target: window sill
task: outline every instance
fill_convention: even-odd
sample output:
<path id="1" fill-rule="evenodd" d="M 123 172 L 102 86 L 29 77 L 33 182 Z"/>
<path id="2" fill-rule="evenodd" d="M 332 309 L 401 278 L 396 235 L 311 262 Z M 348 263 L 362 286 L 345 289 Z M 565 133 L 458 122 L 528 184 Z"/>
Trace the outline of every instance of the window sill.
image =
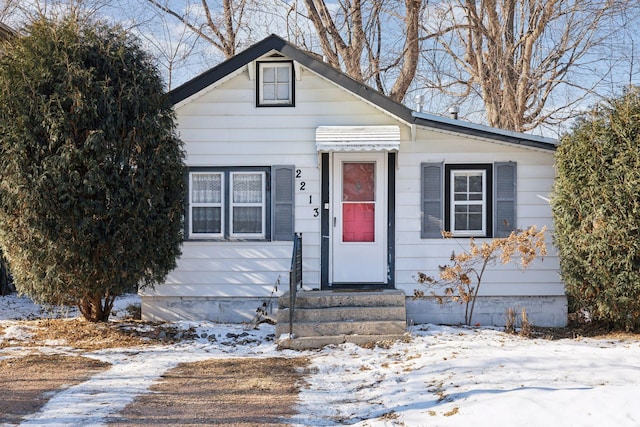
<path id="1" fill-rule="evenodd" d="M 259 108 L 266 107 L 295 107 L 294 103 L 260 103 L 255 106 Z"/>

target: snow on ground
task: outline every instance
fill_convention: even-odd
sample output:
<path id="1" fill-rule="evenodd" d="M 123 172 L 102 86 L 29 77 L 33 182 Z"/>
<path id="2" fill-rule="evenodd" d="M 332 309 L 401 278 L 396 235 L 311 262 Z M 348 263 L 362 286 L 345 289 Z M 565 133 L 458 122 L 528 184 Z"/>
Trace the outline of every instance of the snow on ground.
<path id="1" fill-rule="evenodd" d="M 622 342 L 589 339 L 552 341 L 524 339 L 489 329 L 471 329 L 421 325 L 423 330 L 414 331 L 414 341 L 407 344 L 399 343 L 387 350 L 379 349 L 369 350 L 350 345 L 324 350 L 313 359 L 317 372 L 310 380 L 310 386 L 302 392 L 300 408 L 300 424 L 323 426 L 342 422 L 359 426 L 393 425 L 391 419 L 408 426 L 556 426 L 601 426 L 605 425 L 640 426 L 640 408 L 636 402 L 640 387 L 640 343 L 636 341 Z M 307 413 L 313 413 L 315 421 L 306 424 L 302 421 Z"/>
<path id="2" fill-rule="evenodd" d="M 462 328 L 420 324 L 413 328 L 411 341 L 370 349 L 347 344 L 306 352 L 278 351 L 273 340 L 274 326 L 261 325 L 259 330 L 245 331 L 242 325 L 200 324 L 181 322 L 177 326 L 185 329 L 196 327 L 201 338 L 158 347 L 100 350 L 81 354 L 111 363 L 112 368 L 55 395 L 40 412 L 29 417 L 24 425 L 100 425 L 143 392 L 167 370 L 182 362 L 229 357 L 288 357 L 307 356 L 312 360 L 306 387 L 301 391 L 297 417 L 290 421 L 297 426 L 321 426 L 352 425 L 365 427 L 390 426 L 555 426 L 633 426 L 640 425 L 640 408 L 636 403 L 640 390 L 640 340 L 582 339 L 552 341 L 522 338 L 486 328 Z M 25 300 L 0 296 L 0 324 L 6 334 L 11 333 L 12 318 L 31 318 L 40 309 Z M 118 304 L 116 312 L 137 300 L 132 296 Z M 0 350 L 0 359 L 8 349 Z"/>

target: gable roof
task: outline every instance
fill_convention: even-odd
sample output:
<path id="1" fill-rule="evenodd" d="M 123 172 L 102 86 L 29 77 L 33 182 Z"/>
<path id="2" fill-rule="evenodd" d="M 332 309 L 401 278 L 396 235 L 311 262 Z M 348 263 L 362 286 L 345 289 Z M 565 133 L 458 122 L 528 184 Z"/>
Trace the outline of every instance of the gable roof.
<path id="1" fill-rule="evenodd" d="M 273 34 L 234 56 L 177 87 L 169 92 L 170 100 L 174 105 L 196 94 L 211 85 L 255 60 L 272 51 L 276 51 L 331 81 L 337 85 L 410 124 L 482 138 L 490 139 L 512 144 L 552 151 L 557 148 L 557 140 L 528 134 L 504 130 L 459 120 L 455 120 L 430 114 L 415 112 L 403 105 L 394 101 L 376 90 L 352 78 L 320 60 L 315 56 L 297 47 L 278 36 Z"/>
<path id="2" fill-rule="evenodd" d="M 355 80 L 338 70 L 319 60 L 315 56 L 300 49 L 276 35 L 271 35 L 266 38 L 227 60 L 178 87 L 170 92 L 171 101 L 175 104 L 193 95 L 240 68 L 272 51 L 276 51 L 332 81 L 347 90 L 373 103 L 408 122 L 411 122 L 411 110 L 383 95 L 377 91 Z"/>

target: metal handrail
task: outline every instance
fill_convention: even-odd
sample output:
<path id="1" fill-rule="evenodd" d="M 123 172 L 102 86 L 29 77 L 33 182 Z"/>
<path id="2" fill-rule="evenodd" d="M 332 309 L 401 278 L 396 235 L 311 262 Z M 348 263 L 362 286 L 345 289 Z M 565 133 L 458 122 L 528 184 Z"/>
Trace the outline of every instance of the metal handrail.
<path id="1" fill-rule="evenodd" d="M 293 336 L 293 323 L 296 299 L 298 286 L 302 289 L 302 233 L 294 233 L 294 241 L 292 258 L 291 262 L 289 286 L 290 297 L 289 318 L 289 335 Z"/>

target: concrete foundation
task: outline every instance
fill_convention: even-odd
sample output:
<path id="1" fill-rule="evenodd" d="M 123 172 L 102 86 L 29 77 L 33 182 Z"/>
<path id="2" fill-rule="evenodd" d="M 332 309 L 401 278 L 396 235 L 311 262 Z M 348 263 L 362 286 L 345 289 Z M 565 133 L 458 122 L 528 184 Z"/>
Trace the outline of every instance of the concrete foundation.
<path id="1" fill-rule="evenodd" d="M 258 297 L 231 297 L 227 298 L 213 297 L 171 297 L 141 296 L 141 304 L 142 320 L 149 321 L 208 321 L 224 323 L 242 323 L 252 321 L 256 315 L 256 311 L 265 301 L 267 305 L 266 310 L 269 316 L 275 319 L 278 305 L 277 297 L 270 298 Z"/>
<path id="2" fill-rule="evenodd" d="M 266 300 L 269 317 L 276 318 L 278 303 L 277 298 L 239 297 L 228 298 L 212 297 L 170 297 L 142 296 L 142 319 L 148 321 L 211 321 L 225 323 L 241 323 L 253 320 L 257 310 Z M 548 327 L 561 327 L 567 325 L 567 300 L 565 296 L 510 297 L 478 297 L 471 323 L 486 326 L 505 326 L 507 308 L 513 308 L 519 318 L 523 307 L 526 311 L 530 322 L 535 326 Z M 415 300 L 410 295 L 406 299 L 406 316 L 409 325 L 426 323 L 455 325 L 464 323 L 464 304 L 451 303 L 453 304 L 440 305 L 430 298 Z"/>
<path id="3" fill-rule="evenodd" d="M 518 321 L 520 321 L 522 309 L 525 309 L 529 322 L 535 326 L 546 327 L 562 327 L 567 325 L 567 296 L 537 296 L 523 297 L 505 296 L 503 297 L 478 297 L 471 321 L 472 326 L 478 324 L 485 326 L 504 326 L 506 322 L 506 313 L 509 308 L 515 309 Z M 410 297 L 406 301 L 407 319 L 409 324 L 421 324 L 425 323 L 455 325 L 464 323 L 465 315 L 465 304 L 451 303 L 440 305 L 432 298 L 414 299 Z"/>

